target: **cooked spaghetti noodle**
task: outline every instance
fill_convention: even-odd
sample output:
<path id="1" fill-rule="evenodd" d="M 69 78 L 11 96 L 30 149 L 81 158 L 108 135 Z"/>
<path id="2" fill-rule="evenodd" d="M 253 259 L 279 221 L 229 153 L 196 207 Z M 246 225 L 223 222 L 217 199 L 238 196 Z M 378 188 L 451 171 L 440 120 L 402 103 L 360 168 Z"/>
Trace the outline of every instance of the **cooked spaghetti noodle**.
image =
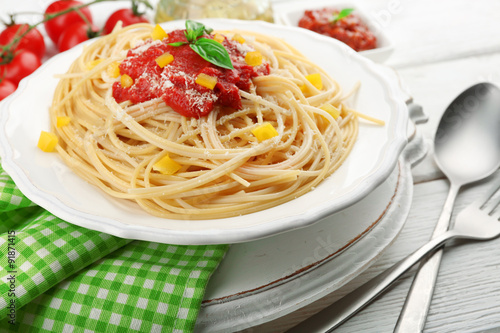
<path id="1" fill-rule="evenodd" d="M 181 116 L 159 98 L 135 104 L 126 101 L 119 103 L 113 98 L 112 85 L 121 78 L 110 77 L 109 68 L 114 63 L 123 61 L 128 50 L 150 38 L 153 27 L 149 25 L 136 25 L 120 29 L 86 46 L 82 54 L 71 66 L 68 72 L 61 76 L 50 111 L 53 128 L 59 139 L 57 151 L 68 166 L 84 179 L 114 197 L 133 200 L 148 213 L 159 217 L 179 219 L 208 219 L 229 217 L 255 212 L 287 202 L 310 191 L 340 166 L 348 155 L 356 139 L 358 128 L 358 115 L 345 105 L 345 97 L 340 86 L 328 74 L 281 39 L 245 31 L 238 31 L 254 49 L 260 52 L 270 68 L 269 75 L 254 77 L 249 91 L 239 90 L 242 108 L 237 110 L 226 107 L 216 107 L 207 115 L 197 118 Z M 180 168 L 171 174 L 160 173 L 155 166 L 166 156 Z M 259 141 L 253 131 L 270 123 L 278 135 Z M 323 87 L 318 88 L 307 79 L 308 74 L 320 74 Z M 68 125 L 56 127 L 57 121 L 61 117 L 71 120 Z M 235 31 L 218 32 L 230 38 Z M 340 114 L 331 114 L 326 106 L 337 110 Z"/>

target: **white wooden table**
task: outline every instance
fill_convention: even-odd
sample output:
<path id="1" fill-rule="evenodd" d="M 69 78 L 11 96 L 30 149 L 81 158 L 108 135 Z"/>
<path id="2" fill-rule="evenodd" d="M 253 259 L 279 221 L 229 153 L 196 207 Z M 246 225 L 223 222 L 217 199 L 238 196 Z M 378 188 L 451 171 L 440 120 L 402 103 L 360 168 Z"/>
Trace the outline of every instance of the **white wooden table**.
<path id="1" fill-rule="evenodd" d="M 456 95 L 466 88 L 478 82 L 487 81 L 500 86 L 500 0 L 441 0 L 437 1 L 425 0 L 359 0 L 353 2 L 377 20 L 396 48 L 385 64 L 396 69 L 409 89 L 416 103 L 420 104 L 430 119 L 427 123 L 419 126 L 425 137 L 430 149 L 426 159 L 413 169 L 414 185 L 413 205 L 404 228 L 395 242 L 377 262 L 337 293 L 344 293 L 377 274 L 417 248 L 429 239 L 446 197 L 449 185 L 433 161 L 432 140 L 441 115 Z M 480 243 L 464 242 L 446 248 L 426 326 L 424 332 L 500 332 L 500 239 Z M 357 315 L 338 328 L 335 332 L 389 332 L 393 330 L 414 274 L 411 270 L 396 285 Z M 39 11 L 44 9 L 49 1 L 35 0 L 17 2 L 4 0 L 0 6 L 0 13 L 26 9 Z M 465 187 L 458 195 L 455 211 L 459 211 L 481 193 L 487 186 L 487 181 L 477 185 Z M 287 328 L 287 318 L 282 318 L 282 328 Z"/>

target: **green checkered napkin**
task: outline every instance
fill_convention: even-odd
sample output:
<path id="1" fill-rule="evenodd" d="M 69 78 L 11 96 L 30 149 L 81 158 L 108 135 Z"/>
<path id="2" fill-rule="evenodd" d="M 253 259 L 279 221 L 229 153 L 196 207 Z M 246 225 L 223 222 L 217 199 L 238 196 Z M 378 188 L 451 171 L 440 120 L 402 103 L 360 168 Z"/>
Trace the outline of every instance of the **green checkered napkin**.
<path id="1" fill-rule="evenodd" d="M 21 193 L 7 174 L 0 168 L 0 332 L 192 332 L 207 282 L 228 249 L 226 245 L 207 246 L 181 246 L 124 239 L 73 225 L 58 218 L 34 204 Z"/>

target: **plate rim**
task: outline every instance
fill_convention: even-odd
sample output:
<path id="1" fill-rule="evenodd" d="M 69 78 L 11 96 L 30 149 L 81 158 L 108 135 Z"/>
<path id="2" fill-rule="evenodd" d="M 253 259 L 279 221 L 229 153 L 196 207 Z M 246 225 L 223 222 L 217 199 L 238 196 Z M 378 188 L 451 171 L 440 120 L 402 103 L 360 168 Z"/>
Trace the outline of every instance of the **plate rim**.
<path id="1" fill-rule="evenodd" d="M 184 245 L 192 245 L 234 243 L 244 242 L 270 236 L 310 225 L 359 201 L 384 181 L 392 171 L 397 162 L 400 155 L 407 143 L 406 128 L 408 121 L 405 102 L 398 95 L 395 84 L 390 82 L 388 78 L 378 65 L 361 56 L 344 44 L 327 37 L 296 27 L 282 26 L 256 20 L 252 25 L 258 25 L 262 28 L 269 28 L 290 31 L 308 35 L 319 42 L 334 43 L 343 51 L 356 58 L 357 62 L 367 71 L 376 76 L 378 80 L 382 81 L 388 94 L 387 98 L 394 103 L 394 108 L 398 110 L 395 120 L 395 131 L 391 132 L 390 141 L 386 143 L 384 158 L 364 181 L 360 184 L 358 178 L 358 183 L 347 198 L 339 199 L 335 206 L 312 212 L 307 212 L 293 218 L 285 217 L 266 224 L 253 225 L 248 227 L 221 230 L 217 229 L 189 230 L 177 230 L 125 224 L 113 219 L 88 214 L 62 204 L 56 197 L 52 198 L 32 183 L 24 172 L 12 159 L 14 153 L 4 130 L 0 132 L 0 152 L 4 169 L 12 178 L 23 193 L 31 200 L 61 218 L 80 226 L 126 238 Z M 14 99 L 21 95 L 28 85 L 31 78 L 42 72 L 44 68 L 57 61 L 59 56 L 64 56 L 65 52 L 48 59 L 32 76 L 22 80 L 16 92 L 7 98 L 0 106 L 0 110 L 6 110 Z M 249 29 L 249 21 L 226 19 L 203 19 L 202 22 L 211 22 L 229 25 L 233 28 Z M 5 124 L 8 118 L 7 112 L 0 112 L 0 124 Z M 164 26 L 174 26 L 180 24 L 185 20 L 179 20 L 160 24 Z M 91 40 L 76 47 L 66 52 L 79 52 Z"/>

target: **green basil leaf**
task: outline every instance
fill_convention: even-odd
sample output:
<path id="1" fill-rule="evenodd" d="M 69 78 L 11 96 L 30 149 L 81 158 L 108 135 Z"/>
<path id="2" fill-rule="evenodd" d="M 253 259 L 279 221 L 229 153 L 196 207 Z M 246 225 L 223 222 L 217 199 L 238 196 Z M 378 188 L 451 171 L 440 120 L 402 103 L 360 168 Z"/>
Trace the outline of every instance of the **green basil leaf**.
<path id="1" fill-rule="evenodd" d="M 188 41 L 188 42 L 192 42 L 194 41 L 193 38 L 193 31 L 191 30 L 185 30 L 184 32 L 185 36 Z"/>
<path id="2" fill-rule="evenodd" d="M 186 20 L 185 25 L 187 30 L 196 30 L 200 29 L 200 28 L 204 30 L 205 28 L 203 24 L 202 23 L 190 20 Z"/>
<path id="3" fill-rule="evenodd" d="M 186 20 L 186 24 L 185 22 L 186 28 L 186 38 L 187 38 L 189 42 L 195 42 L 197 38 L 203 35 L 203 33 L 206 29 L 204 25 L 198 22 L 190 20 Z"/>
<path id="4" fill-rule="evenodd" d="M 334 15 L 332 19 L 332 23 L 334 23 L 350 15 L 354 10 L 354 8 L 345 8 L 347 9 L 342 9 L 338 14 Z"/>
<path id="5" fill-rule="evenodd" d="M 187 42 L 176 42 L 172 43 L 168 43 L 167 45 L 174 46 L 172 47 L 177 47 L 187 44 Z"/>
<path id="6" fill-rule="evenodd" d="M 204 59 L 220 67 L 230 69 L 234 69 L 231 60 L 227 51 L 221 44 L 211 39 L 203 38 L 199 38 L 194 44 L 190 44 L 191 48 Z"/>

